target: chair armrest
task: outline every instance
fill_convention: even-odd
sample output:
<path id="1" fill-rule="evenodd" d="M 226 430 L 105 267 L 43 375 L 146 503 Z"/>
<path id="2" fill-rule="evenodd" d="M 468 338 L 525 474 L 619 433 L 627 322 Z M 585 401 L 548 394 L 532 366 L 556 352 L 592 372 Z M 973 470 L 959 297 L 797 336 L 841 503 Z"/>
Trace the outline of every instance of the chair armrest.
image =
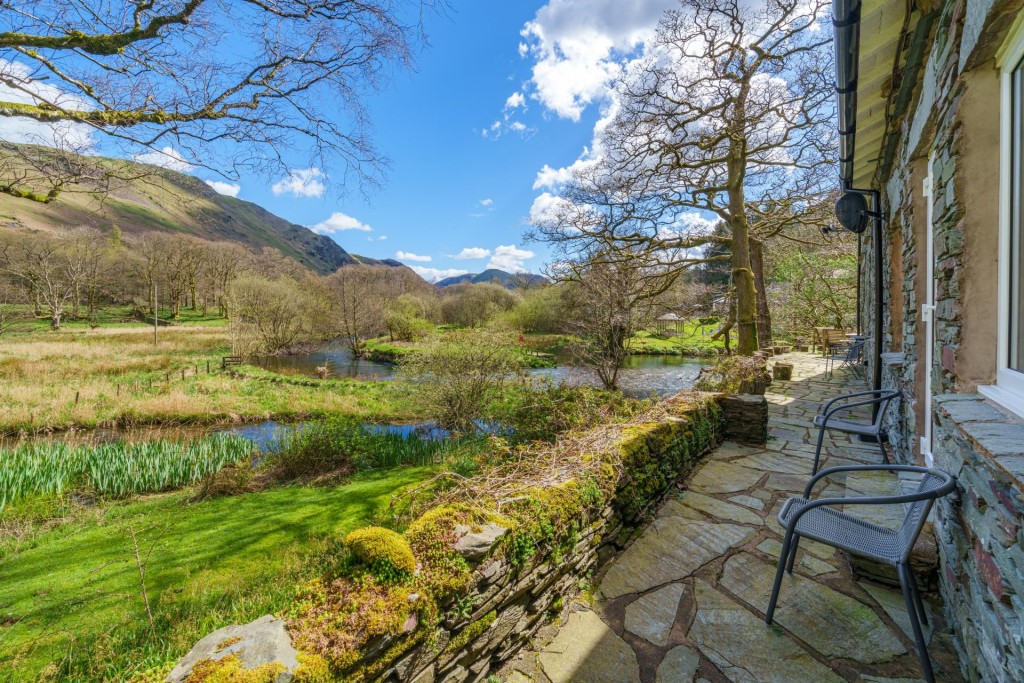
<path id="1" fill-rule="evenodd" d="M 818 413 L 824 416 L 823 426 L 827 427 L 827 424 L 832 415 L 840 411 L 857 407 L 877 404 L 891 400 L 897 396 L 899 392 L 893 392 L 893 396 L 884 395 L 871 399 L 841 404 L 823 413 Z"/>
<path id="2" fill-rule="evenodd" d="M 810 495 L 816 483 L 822 479 L 828 477 L 833 474 L 842 472 L 861 471 L 913 472 L 923 474 L 929 474 L 943 479 L 945 483 L 933 492 L 943 491 L 940 495 L 945 495 L 955 487 L 955 477 L 942 470 L 912 465 L 846 465 L 833 467 L 822 470 L 812 477 L 805 488 L 803 497 L 810 500 Z M 852 497 L 848 500 L 852 500 L 856 497 Z"/>

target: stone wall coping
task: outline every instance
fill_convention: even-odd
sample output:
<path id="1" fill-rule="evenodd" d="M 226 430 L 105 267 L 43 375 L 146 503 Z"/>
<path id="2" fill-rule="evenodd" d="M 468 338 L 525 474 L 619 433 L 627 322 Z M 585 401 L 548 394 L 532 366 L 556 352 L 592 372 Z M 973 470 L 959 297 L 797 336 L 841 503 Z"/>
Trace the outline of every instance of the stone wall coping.
<path id="1" fill-rule="evenodd" d="M 947 394 L 934 397 L 935 410 L 949 421 L 975 448 L 978 453 L 988 458 L 1007 475 L 1019 491 L 1024 495 L 1024 420 L 1009 413 L 979 394 Z"/>

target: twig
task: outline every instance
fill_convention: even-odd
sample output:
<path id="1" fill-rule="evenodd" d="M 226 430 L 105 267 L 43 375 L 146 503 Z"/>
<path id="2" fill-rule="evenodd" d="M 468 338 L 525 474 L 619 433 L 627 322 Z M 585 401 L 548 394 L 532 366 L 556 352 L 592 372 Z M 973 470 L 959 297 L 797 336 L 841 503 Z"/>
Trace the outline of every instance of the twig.
<path id="1" fill-rule="evenodd" d="M 141 592 L 145 607 L 153 638 L 156 639 L 156 633 L 154 620 L 149 601 L 145 580 L 145 566 L 141 558 L 136 535 L 132 526 L 128 525 L 127 529 L 132 539 L 133 550 L 140 578 Z M 148 563 L 149 557 L 148 553 L 146 561 Z M 153 551 L 151 547 L 150 553 Z"/>

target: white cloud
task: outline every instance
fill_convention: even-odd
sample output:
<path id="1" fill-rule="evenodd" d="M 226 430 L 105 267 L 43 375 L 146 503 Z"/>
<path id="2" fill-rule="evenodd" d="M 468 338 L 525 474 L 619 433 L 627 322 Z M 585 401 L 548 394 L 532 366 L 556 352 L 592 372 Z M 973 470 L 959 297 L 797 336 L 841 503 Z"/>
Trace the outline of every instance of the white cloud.
<path id="1" fill-rule="evenodd" d="M 329 218 L 311 227 L 314 232 L 327 235 L 339 232 L 354 230 L 368 232 L 374 230 L 368 225 L 363 223 L 357 219 L 340 212 L 333 212 Z"/>
<path id="2" fill-rule="evenodd" d="M 640 49 L 652 38 L 658 21 L 665 11 L 678 6 L 678 0 L 635 0 L 629 3 L 618 0 L 550 0 L 520 32 L 525 42 L 520 47 L 520 54 L 534 59 L 531 83 L 534 90 L 533 97 L 561 117 L 577 121 L 587 105 L 608 98 L 611 83 L 621 72 L 621 58 Z"/>
<path id="3" fill-rule="evenodd" d="M 509 115 L 505 114 L 504 121 L 498 120 L 494 121 L 489 127 L 482 128 L 480 132 L 482 137 L 497 140 L 510 131 L 517 134 L 524 139 L 529 137 L 536 132 L 536 128 L 528 126 L 520 121 L 516 120 L 511 120 Z"/>
<path id="4" fill-rule="evenodd" d="M 382 235 L 378 238 L 381 242 L 382 241 L 388 240 L 388 236 L 386 235 Z"/>
<path id="5" fill-rule="evenodd" d="M 455 255 L 453 258 L 462 260 L 469 259 L 480 259 L 485 258 L 491 255 L 491 251 L 489 249 L 476 247 L 466 247 L 461 250 L 459 254 Z"/>
<path id="6" fill-rule="evenodd" d="M 205 183 L 220 194 L 232 197 L 237 197 L 242 187 L 238 184 L 214 180 L 206 180 Z"/>
<path id="7" fill-rule="evenodd" d="M 505 110 L 511 110 L 523 107 L 525 108 L 525 97 L 523 93 L 517 91 L 508 97 L 504 105 Z"/>
<path id="8" fill-rule="evenodd" d="M 567 205 L 570 201 L 547 192 L 544 192 L 535 198 L 530 210 L 529 219 L 532 224 L 536 225 L 556 222 L 561 209 Z"/>
<path id="9" fill-rule="evenodd" d="M 419 266 L 411 266 L 411 269 L 429 282 L 436 282 L 443 279 L 468 273 L 470 271 L 452 268 L 448 269 L 441 269 Z"/>
<path id="10" fill-rule="evenodd" d="M 297 197 L 320 197 L 324 194 L 326 187 L 323 181 L 327 176 L 319 169 L 313 168 L 291 170 L 288 176 L 275 183 L 271 188 L 274 195 L 289 193 Z"/>
<path id="11" fill-rule="evenodd" d="M 484 198 L 486 199 L 482 199 L 478 202 L 483 206 L 488 207 L 492 205 L 493 203 L 493 199 L 489 198 Z"/>
<path id="12" fill-rule="evenodd" d="M 400 250 L 396 252 L 396 258 L 403 261 L 428 262 L 432 261 L 432 257 L 428 255 L 420 255 L 413 253 Z"/>
<path id="13" fill-rule="evenodd" d="M 536 256 L 532 251 L 521 249 L 513 245 L 504 245 L 496 247 L 493 256 L 487 265 L 487 269 L 494 268 L 504 270 L 510 272 L 517 272 L 525 270 L 523 262 Z"/>
<path id="14" fill-rule="evenodd" d="M 187 161 L 183 155 L 177 150 L 170 146 L 166 146 L 160 149 L 155 149 L 142 153 L 132 155 L 132 159 L 139 163 L 149 164 L 175 171 L 186 173 L 194 169 L 196 167 Z"/>
<path id="15" fill-rule="evenodd" d="M 0 122 L 0 140 L 23 144 L 37 144 L 85 153 L 93 148 L 92 128 L 86 125 L 69 122 L 42 123 L 26 117 L 1 117 Z M 67 92 L 54 85 L 33 78 L 31 69 L 23 63 L 0 59 L 0 100 L 12 103 L 32 105 L 46 103 L 72 110 L 87 110 L 91 108 L 89 102 L 78 96 Z"/>

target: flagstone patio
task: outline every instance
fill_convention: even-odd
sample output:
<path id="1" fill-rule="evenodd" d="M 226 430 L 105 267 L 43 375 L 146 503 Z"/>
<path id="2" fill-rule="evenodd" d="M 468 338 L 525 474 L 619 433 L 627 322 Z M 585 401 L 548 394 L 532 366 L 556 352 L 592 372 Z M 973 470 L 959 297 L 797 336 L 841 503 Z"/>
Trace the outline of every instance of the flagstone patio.
<path id="1" fill-rule="evenodd" d="M 826 378 L 823 360 L 805 352 L 784 357 L 795 365 L 793 382 L 774 382 L 766 395 L 770 403 L 769 441 L 766 447 L 748 447 L 726 442 L 707 458 L 664 504 L 643 534 L 593 580 L 593 589 L 570 607 L 565 618 L 542 632 L 531 649 L 514 659 L 502 674 L 506 682 L 583 683 L 744 683 L 909 682 L 921 679 L 920 667 L 900 591 L 856 579 L 844 555 L 824 545 L 802 541 L 794 576 L 785 578 L 775 621 L 770 628 L 763 621 L 783 535 L 775 517 L 786 498 L 800 493 L 810 476 L 816 433 L 810 422 L 825 399 L 863 388 L 863 382 L 842 371 Z M 889 473 L 839 475 L 822 489 L 827 495 L 895 493 L 913 484 Z M 930 603 L 929 646 L 938 681 L 960 681 L 959 669 L 940 610 Z M 882 462 L 877 445 L 860 443 L 838 434 L 826 440 L 821 467 Z M 857 513 L 889 525 L 903 516 L 900 509 L 858 507 Z"/>

